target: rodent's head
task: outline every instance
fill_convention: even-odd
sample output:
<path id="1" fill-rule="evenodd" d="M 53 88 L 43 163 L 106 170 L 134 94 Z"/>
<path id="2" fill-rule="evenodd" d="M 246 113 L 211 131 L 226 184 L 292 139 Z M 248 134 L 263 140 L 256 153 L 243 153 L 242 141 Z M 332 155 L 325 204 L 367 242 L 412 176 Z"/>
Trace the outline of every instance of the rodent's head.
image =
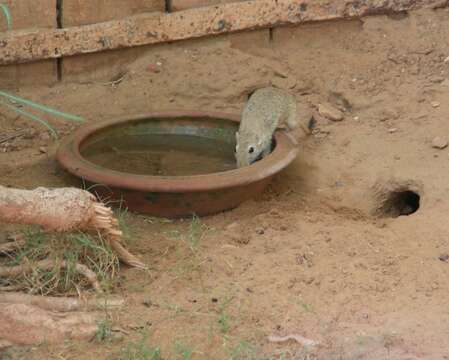
<path id="1" fill-rule="evenodd" d="M 236 134 L 237 145 L 236 148 L 236 152 L 237 166 L 239 167 L 246 166 L 250 165 L 260 159 L 262 155 L 263 149 L 263 145 L 262 140 L 258 138 L 255 134 L 245 135 L 238 132 Z"/>

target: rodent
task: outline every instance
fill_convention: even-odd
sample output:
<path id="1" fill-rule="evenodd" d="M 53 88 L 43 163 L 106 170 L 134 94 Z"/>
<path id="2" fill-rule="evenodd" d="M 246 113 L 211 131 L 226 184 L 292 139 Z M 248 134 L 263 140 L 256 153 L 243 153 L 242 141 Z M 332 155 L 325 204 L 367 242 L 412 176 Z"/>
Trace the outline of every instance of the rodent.
<path id="1" fill-rule="evenodd" d="M 238 132 L 236 134 L 236 153 L 237 167 L 247 166 L 267 156 L 272 150 L 272 140 L 274 133 L 279 126 L 285 124 L 289 130 L 295 129 L 298 124 L 296 113 L 297 106 L 295 98 L 290 94 L 280 89 L 272 87 L 265 87 L 257 90 L 251 95 L 243 111 Z"/>

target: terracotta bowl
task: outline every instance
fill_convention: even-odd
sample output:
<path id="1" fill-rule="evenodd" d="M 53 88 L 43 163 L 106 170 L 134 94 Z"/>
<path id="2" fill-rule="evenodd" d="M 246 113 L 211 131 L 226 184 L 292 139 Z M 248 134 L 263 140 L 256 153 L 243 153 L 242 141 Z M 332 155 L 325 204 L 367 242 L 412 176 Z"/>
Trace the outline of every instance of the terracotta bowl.
<path id="1" fill-rule="evenodd" d="M 168 134 L 202 136 L 227 142 L 231 146 L 235 146 L 235 133 L 238 128 L 239 116 L 226 114 L 206 112 L 167 112 L 165 113 L 152 113 L 131 118 L 111 120 L 84 125 L 68 137 L 61 145 L 57 153 L 57 160 L 64 169 L 84 181 L 86 185 L 93 185 L 92 190 L 100 199 L 111 200 L 112 204 L 120 202 L 131 211 L 155 216 L 168 218 L 190 216 L 194 214 L 201 216 L 220 212 L 237 207 L 243 202 L 262 192 L 274 176 L 292 162 L 297 155 L 297 147 L 292 139 L 282 130 L 275 132 L 275 148 L 270 155 L 250 166 L 221 172 L 188 176 L 163 176 L 141 175 L 116 171 L 95 164 L 83 157 L 83 147 L 94 139 L 111 135 L 119 136 L 123 132 L 135 134 L 154 132 L 161 134 Z"/>

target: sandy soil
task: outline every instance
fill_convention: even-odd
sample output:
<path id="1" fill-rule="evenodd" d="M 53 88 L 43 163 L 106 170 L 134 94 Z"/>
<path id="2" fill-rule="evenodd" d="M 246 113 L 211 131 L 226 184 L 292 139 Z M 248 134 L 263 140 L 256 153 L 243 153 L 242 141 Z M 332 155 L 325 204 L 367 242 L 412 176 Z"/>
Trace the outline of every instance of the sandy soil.
<path id="1" fill-rule="evenodd" d="M 130 248 L 152 266 L 152 276 L 130 269 L 123 269 L 121 287 L 116 291 L 127 299 L 127 307 L 113 316 L 115 328 L 123 329 L 121 339 L 87 343 L 68 342 L 57 346 L 45 344 L 31 348 L 7 350 L 2 358 L 27 359 L 129 359 L 145 359 L 125 356 L 130 344 L 160 347 L 164 359 L 449 359 L 449 264 L 438 258 L 449 252 L 448 192 L 449 149 L 432 148 L 432 140 L 437 136 L 449 138 L 449 26 L 449 11 L 442 10 L 391 17 L 374 17 L 359 21 L 334 23 L 274 30 L 272 43 L 265 43 L 256 33 L 155 47 L 126 69 L 124 80 L 117 85 L 67 83 L 50 88 L 21 88 L 19 94 L 93 120 L 154 110 L 175 109 L 202 109 L 239 112 L 250 90 L 269 83 L 291 90 L 302 105 L 299 115 L 305 120 L 306 107 L 313 111 L 320 103 L 329 102 L 346 113 L 343 121 L 334 122 L 315 114 L 316 130 L 308 137 L 298 130 L 301 146 L 300 156 L 262 196 L 232 211 L 203 219 L 201 235 L 189 242 L 190 221 L 163 222 L 131 214 L 127 216 Z M 53 156 L 56 145 L 42 129 L 1 109 L 0 118 L 2 133 L 33 128 L 29 135 L 0 146 L 0 183 L 19 187 L 64 186 L 74 182 L 58 168 Z M 410 189 L 420 194 L 420 207 L 413 215 L 394 218 L 376 216 L 373 211 L 390 191 Z M 321 343 L 318 347 L 306 349 L 293 341 L 277 344 L 268 342 L 268 335 L 298 334 Z M 53 123 L 67 134 L 72 128 L 66 124 Z M 148 71 L 149 64 L 161 63 L 159 72 Z M 14 230 L 10 225 L 0 232 Z M 141 331 L 148 336 L 142 342 Z"/>

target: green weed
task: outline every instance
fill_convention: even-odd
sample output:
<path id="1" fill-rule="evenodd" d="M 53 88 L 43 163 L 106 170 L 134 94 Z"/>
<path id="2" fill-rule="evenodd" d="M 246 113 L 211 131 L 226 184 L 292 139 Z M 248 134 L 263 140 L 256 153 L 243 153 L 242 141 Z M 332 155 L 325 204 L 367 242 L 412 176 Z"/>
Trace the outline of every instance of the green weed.
<path id="1" fill-rule="evenodd" d="M 97 322 L 97 331 L 95 335 L 95 339 L 99 342 L 104 342 L 108 340 L 112 337 L 112 324 L 110 320 L 106 319 L 102 320 Z"/>
<path id="2" fill-rule="evenodd" d="M 232 350 L 231 348 L 230 360 L 257 360 L 257 352 L 254 346 L 248 342 L 246 341 L 240 341 Z"/>
<path id="3" fill-rule="evenodd" d="M 161 359 L 161 349 L 158 347 L 151 347 L 147 345 L 147 336 L 143 335 L 139 341 L 130 343 L 123 349 L 121 354 L 118 360 L 157 360 Z"/>
<path id="4" fill-rule="evenodd" d="M 177 356 L 184 360 L 190 360 L 192 356 L 194 351 L 192 347 L 191 346 L 186 344 L 179 340 L 175 342 L 175 352 Z"/>

